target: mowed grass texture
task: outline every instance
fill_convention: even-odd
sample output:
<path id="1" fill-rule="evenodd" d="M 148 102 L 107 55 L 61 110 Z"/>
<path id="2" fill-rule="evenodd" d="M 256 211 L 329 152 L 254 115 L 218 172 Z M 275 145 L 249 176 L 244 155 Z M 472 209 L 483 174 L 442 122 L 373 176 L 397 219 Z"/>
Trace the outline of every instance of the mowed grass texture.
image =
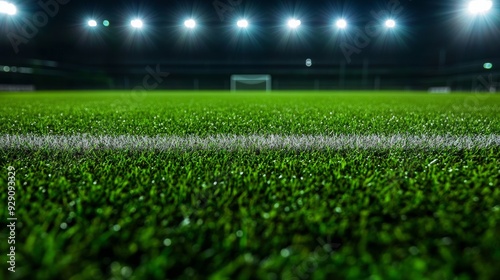
<path id="1" fill-rule="evenodd" d="M 56 94 L 47 93 L 12 95 L 0 94 L 0 131 L 4 134 L 72 135 L 77 134 L 108 135 L 191 135 L 206 136 L 218 134 L 257 135 L 275 134 L 290 135 L 375 134 L 382 135 L 405 134 L 467 135 L 500 134 L 500 96 L 490 95 L 471 95 L 433 96 L 421 94 L 388 93 L 384 94 L 355 92 L 340 94 L 325 93 L 319 94 L 301 92 L 268 94 L 237 94 L 209 92 L 195 94 L 187 92 L 167 93 L 149 93 L 141 95 L 131 92 L 111 92 L 71 93 L 61 92 Z"/>
<path id="2" fill-rule="evenodd" d="M 235 94 L 211 92 L 150 93 L 140 96 L 124 92 L 62 92 L 30 94 L 0 94 L 0 139 L 58 139 L 69 135 L 73 141 L 99 139 L 133 139 L 142 136 L 158 139 L 177 139 L 184 148 L 150 149 L 147 145 L 137 150 L 128 144 L 77 146 L 0 144 L 0 185 L 7 186 L 7 166 L 16 167 L 16 213 L 18 220 L 16 240 L 16 274 L 9 273 L 2 260 L 2 279 L 495 279 L 500 276 L 500 148 L 495 137 L 500 135 L 500 97 L 493 95 L 433 95 L 413 93 L 311 93 Z M 247 137 L 261 137 L 266 144 L 271 139 L 316 139 L 320 137 L 362 137 L 386 139 L 395 136 L 409 139 L 413 146 L 390 145 L 372 146 L 317 146 L 301 149 L 283 145 L 260 147 L 237 140 L 238 150 L 210 144 L 211 139 Z M 421 148 L 411 140 L 418 136 L 422 139 L 472 139 L 490 139 L 489 145 L 430 145 L 428 141 Z M 0 195 L 0 213 L 5 224 L 7 214 L 7 194 L 3 191 Z M 2 229 L 1 254 L 8 254 L 7 231 Z M 200 148 L 190 147 L 193 141 L 209 142 Z"/>

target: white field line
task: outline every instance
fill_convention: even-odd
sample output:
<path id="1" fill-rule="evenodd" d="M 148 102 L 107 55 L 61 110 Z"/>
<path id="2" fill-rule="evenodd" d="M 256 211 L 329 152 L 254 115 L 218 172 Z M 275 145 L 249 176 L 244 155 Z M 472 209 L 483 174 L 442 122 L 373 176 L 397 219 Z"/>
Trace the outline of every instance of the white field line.
<path id="1" fill-rule="evenodd" d="M 34 135 L 0 135 L 0 149 L 22 149 L 37 150 L 41 149 L 64 150 L 151 150 L 156 151 L 183 150 L 187 151 L 192 150 L 316 150 L 331 149 L 335 150 L 358 149 L 445 149 L 450 148 L 463 150 L 468 149 L 481 149 L 495 147 L 500 147 L 500 135 L 452 136 L 424 135 L 393 135 L 389 136 L 375 135 L 335 135 L 331 136 L 309 135 L 251 135 L 247 136 L 231 135 L 216 135 L 204 137 L 196 136 L 157 136 L 153 137 L 125 135 L 119 136 L 94 136 L 82 134 L 82 135 L 59 136 L 55 135 L 40 136 Z"/>

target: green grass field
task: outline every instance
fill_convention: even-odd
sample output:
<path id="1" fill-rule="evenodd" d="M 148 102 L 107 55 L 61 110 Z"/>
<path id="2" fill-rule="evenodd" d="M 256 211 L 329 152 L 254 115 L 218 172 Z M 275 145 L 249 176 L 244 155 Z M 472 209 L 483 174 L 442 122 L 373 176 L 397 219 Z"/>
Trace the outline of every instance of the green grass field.
<path id="1" fill-rule="evenodd" d="M 431 95 L 424 93 L 372 92 L 279 92 L 275 93 L 171 92 L 151 92 L 141 95 L 124 92 L 41 92 L 36 94 L 0 93 L 0 184 L 4 190 L 0 195 L 0 216 L 4 225 L 1 231 L 2 279 L 386 279 L 496 279 L 500 276 L 500 96 L 467 94 Z M 8 201 L 9 166 L 15 168 L 16 273 L 8 271 Z"/>

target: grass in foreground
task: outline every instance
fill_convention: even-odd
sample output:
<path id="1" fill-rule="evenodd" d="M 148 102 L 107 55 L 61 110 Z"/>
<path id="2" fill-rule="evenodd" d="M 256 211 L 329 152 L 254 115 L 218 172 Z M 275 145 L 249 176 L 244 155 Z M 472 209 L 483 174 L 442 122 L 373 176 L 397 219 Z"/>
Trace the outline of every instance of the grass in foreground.
<path id="1" fill-rule="evenodd" d="M 17 239 L 17 273 L 13 275 L 2 269 L 2 274 L 10 279 L 174 279 L 325 279 L 338 278 L 361 279 L 420 279 L 424 278 L 493 279 L 500 275 L 497 265 L 500 261 L 500 147 L 457 149 L 323 149 L 319 150 L 253 149 L 232 151 L 214 148 L 188 151 L 170 150 L 160 152 L 119 149 L 80 149 L 6 148 L 0 151 L 0 185 L 7 185 L 7 166 L 16 166 L 17 197 L 19 225 Z M 153 94 L 132 105 L 123 103 L 121 93 L 71 95 L 0 95 L 4 107 L 0 108 L 0 134 L 23 135 L 143 135 L 208 136 L 216 134 L 243 135 L 336 135 L 404 134 L 421 135 L 500 135 L 498 116 L 500 97 L 481 98 L 473 108 L 466 95 L 434 96 L 414 94 L 314 94 L 233 95 L 225 94 Z M 1 193 L 0 215 L 6 217 L 6 193 Z M 1 242 L 0 251 L 6 252 L 7 242 Z"/>

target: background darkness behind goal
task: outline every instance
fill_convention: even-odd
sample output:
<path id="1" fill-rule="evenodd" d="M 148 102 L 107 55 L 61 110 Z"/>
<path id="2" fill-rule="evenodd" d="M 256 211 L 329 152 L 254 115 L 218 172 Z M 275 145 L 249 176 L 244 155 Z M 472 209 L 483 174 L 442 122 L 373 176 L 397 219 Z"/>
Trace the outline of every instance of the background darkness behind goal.
<path id="1" fill-rule="evenodd" d="M 257 1 L 243 0 L 221 18 L 214 7 L 214 1 L 187 0 L 145 1 L 118 0 L 114 1 L 74 0 L 60 7 L 60 12 L 26 44 L 21 45 L 19 54 L 15 54 L 6 34 L 14 30 L 17 23 L 2 21 L 3 33 L 0 37 L 0 59 L 7 65 L 26 64 L 33 59 L 56 61 L 60 67 L 88 69 L 89 73 L 100 71 L 113 79 L 110 87 L 130 87 L 135 82 L 127 82 L 126 73 L 133 80 L 133 75 L 143 73 L 146 65 L 157 65 L 179 79 L 203 79 L 209 74 L 226 81 L 213 86 L 226 88 L 231 73 L 270 73 L 276 76 L 288 74 L 288 79 L 293 79 L 293 75 L 315 75 L 319 77 L 345 74 L 347 81 L 349 75 L 360 76 L 364 65 L 368 63 L 371 70 L 389 67 L 392 74 L 411 69 L 407 74 L 419 79 L 426 79 L 444 66 L 453 66 L 463 63 L 495 62 L 499 60 L 498 48 L 500 44 L 499 21 L 493 14 L 490 18 L 490 26 L 471 26 L 463 21 L 463 9 L 465 1 L 406 1 Z M 402 10 L 396 17 L 398 27 L 385 38 L 375 37 L 360 52 L 351 56 L 352 61 L 348 63 L 340 47 L 342 42 L 353 44 L 352 36 L 364 30 L 367 23 L 374 19 L 373 14 L 387 10 L 398 2 Z M 37 1 L 20 0 L 16 3 L 26 16 L 40 10 Z M 287 39 L 286 21 L 293 15 L 302 20 L 302 27 Z M 244 36 L 234 28 L 235 21 L 244 14 L 253 25 Z M 109 28 L 100 27 L 98 32 L 90 31 L 85 22 L 93 16 L 101 23 L 106 18 L 112 23 Z M 338 33 L 333 26 L 334 21 L 343 15 L 348 19 L 350 27 L 343 35 Z M 198 20 L 199 28 L 190 34 L 186 33 L 181 23 L 192 15 Z M 143 18 L 146 27 L 140 32 L 130 31 L 129 22 L 135 17 Z M 313 59 L 313 67 L 307 69 L 304 62 L 308 58 Z M 369 77 L 366 83 L 373 84 L 374 77 Z"/>

